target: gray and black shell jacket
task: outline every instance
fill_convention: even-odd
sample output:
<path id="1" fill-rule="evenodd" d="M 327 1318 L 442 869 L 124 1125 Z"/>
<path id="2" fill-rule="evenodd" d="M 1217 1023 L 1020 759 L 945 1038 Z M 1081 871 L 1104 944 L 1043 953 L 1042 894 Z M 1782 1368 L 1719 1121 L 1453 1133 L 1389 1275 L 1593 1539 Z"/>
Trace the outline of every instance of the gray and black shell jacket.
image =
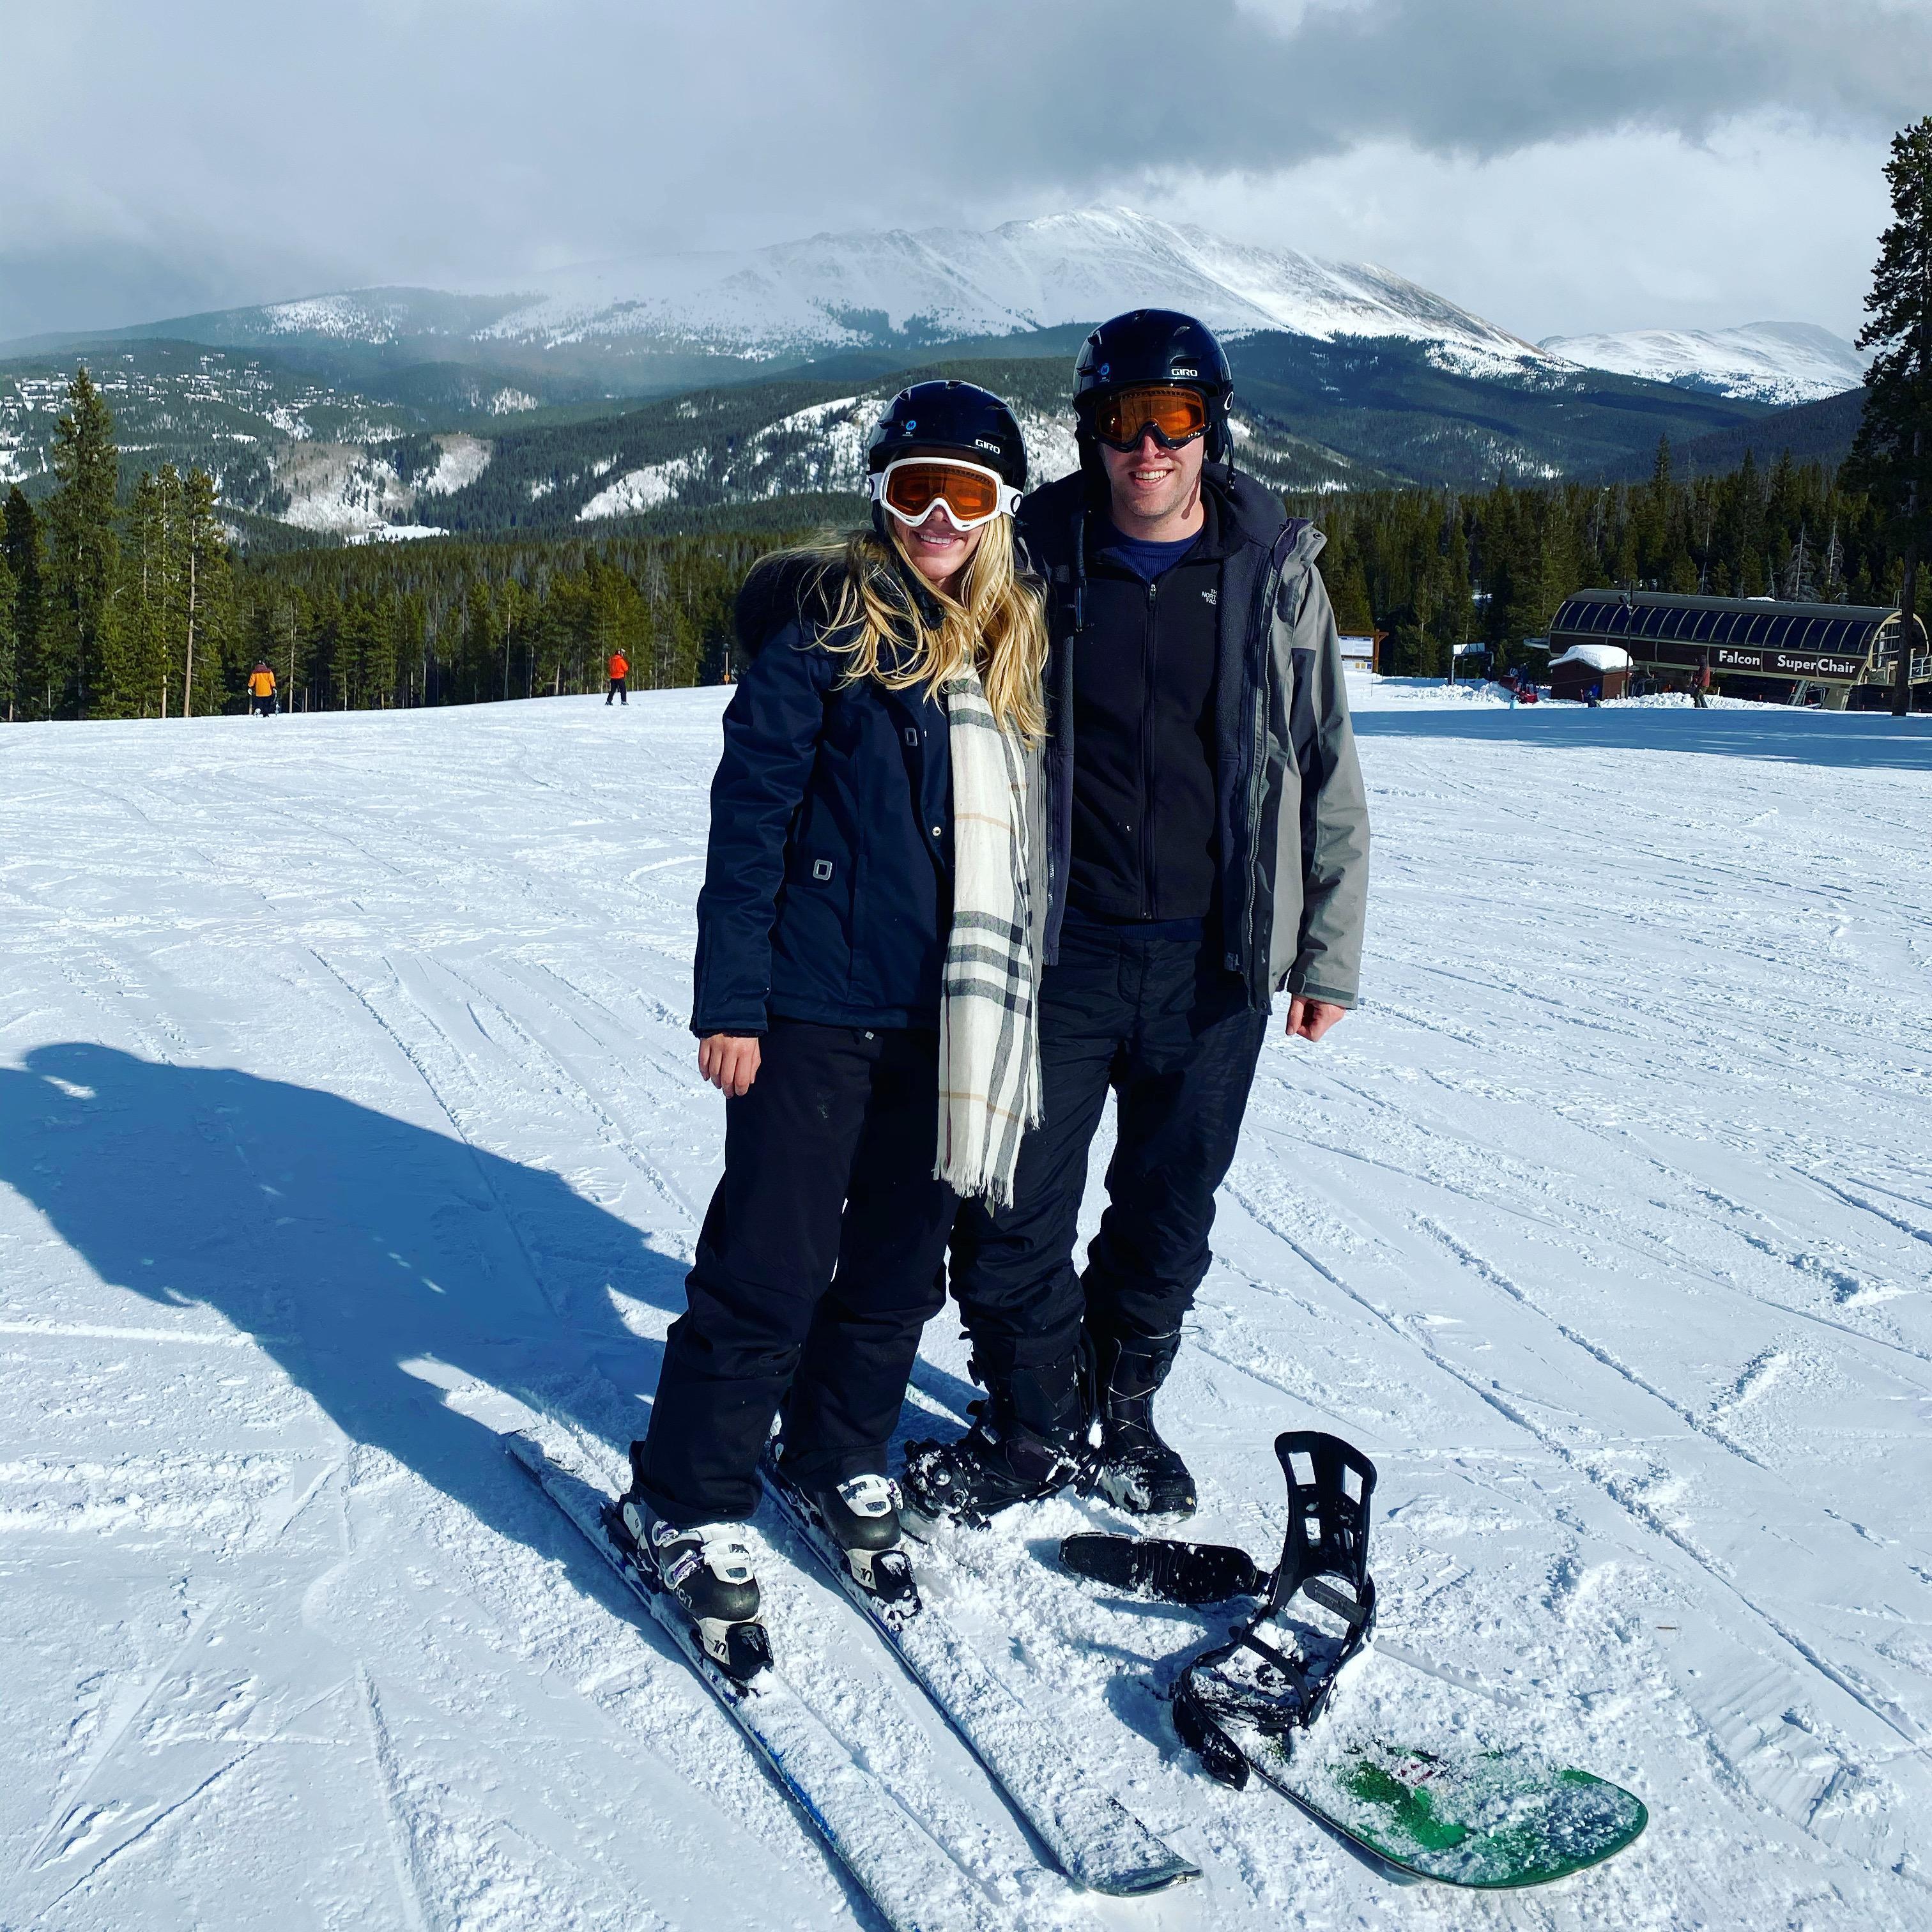
<path id="1" fill-rule="evenodd" d="M 1264 1009 L 1278 989 L 1348 1007 L 1358 998 L 1370 853 L 1367 810 L 1350 724 L 1336 621 L 1315 561 L 1324 539 L 1308 520 L 1286 518 L 1278 497 L 1257 482 L 1226 466 L 1210 464 L 1203 474 L 1221 524 L 1222 558 L 1214 700 L 1219 921 L 1228 968 L 1244 976 L 1252 1005 Z M 1056 958 L 1072 856 L 1075 757 L 1072 638 L 1087 620 L 1087 567 L 1107 524 L 1105 506 L 1086 473 L 1078 472 L 1032 492 L 1021 505 L 1019 525 L 1030 557 L 1049 583 L 1049 739 L 1046 760 L 1049 900 L 1044 945 L 1048 964 Z"/>

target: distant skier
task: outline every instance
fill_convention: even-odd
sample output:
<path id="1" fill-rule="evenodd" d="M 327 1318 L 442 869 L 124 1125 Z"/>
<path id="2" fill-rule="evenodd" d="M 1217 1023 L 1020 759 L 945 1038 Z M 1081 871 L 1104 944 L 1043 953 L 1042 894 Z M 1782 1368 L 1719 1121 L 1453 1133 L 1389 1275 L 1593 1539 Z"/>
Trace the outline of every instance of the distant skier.
<path id="1" fill-rule="evenodd" d="M 694 1021 L 700 1073 L 726 1094 L 724 1172 L 703 1223 L 682 1316 L 671 1325 L 646 1436 L 634 1444 L 622 1521 L 722 1664 L 756 1655 L 759 1593 L 740 1525 L 759 1501 L 758 1460 L 776 1412 L 784 1409 L 782 1468 L 826 1521 L 862 1585 L 902 1534 L 886 1457 L 922 1327 L 944 1300 L 938 1276 L 960 1193 L 1010 1194 L 1021 1130 L 1039 1108 L 1034 965 L 1046 898 L 1036 824 L 1046 636 L 1041 587 L 1022 574 L 1012 520 L 1027 470 L 1021 432 L 1004 403 L 971 384 L 931 381 L 901 393 L 870 435 L 867 456 L 873 527 L 756 568 L 739 596 L 736 628 L 748 662 L 724 716 L 723 756 L 714 780 L 706 880 L 698 903 Z"/>
<path id="2" fill-rule="evenodd" d="M 1154 1424 L 1153 1403 L 1178 1353 L 1182 1322 L 1209 1264 L 1214 1194 L 1230 1166 L 1275 991 L 1288 990 L 1290 1036 L 1318 1041 L 1355 1001 L 1366 893 L 1369 832 L 1334 616 L 1314 561 L 1323 538 L 1232 463 L 1228 362 L 1212 333 L 1186 315 L 1148 309 L 1114 318 L 1086 339 L 1074 378 L 1081 468 L 1026 500 L 1021 530 L 1052 585 L 1048 819 L 1052 887 L 1040 1006 L 1045 1124 L 1023 1142 L 1013 1207 L 968 1203 L 955 1229 L 952 1277 L 988 1400 L 963 1439 L 910 1445 L 904 1483 L 910 1508 L 970 1522 L 1087 1477 L 1120 1507 L 1146 1514 L 1186 1514 L 1196 1503 L 1192 1476 Z M 1082 1274 L 1072 1256 L 1089 1154 L 1112 1088 L 1118 1132 L 1106 1176 L 1108 1203 Z"/>
<path id="3" fill-rule="evenodd" d="M 1697 667 L 1689 682 L 1694 707 L 1708 708 L 1708 694 L 1712 681 L 1708 663 L 1702 663 Z"/>
<path id="4" fill-rule="evenodd" d="M 627 659 L 620 650 L 612 653 L 608 662 L 608 685 L 606 702 L 608 708 L 614 698 L 628 708 L 627 682 L 629 668 Z"/>
<path id="5" fill-rule="evenodd" d="M 252 715 L 265 716 L 274 715 L 278 709 L 276 675 L 266 662 L 259 662 L 248 680 L 247 688 Z"/>

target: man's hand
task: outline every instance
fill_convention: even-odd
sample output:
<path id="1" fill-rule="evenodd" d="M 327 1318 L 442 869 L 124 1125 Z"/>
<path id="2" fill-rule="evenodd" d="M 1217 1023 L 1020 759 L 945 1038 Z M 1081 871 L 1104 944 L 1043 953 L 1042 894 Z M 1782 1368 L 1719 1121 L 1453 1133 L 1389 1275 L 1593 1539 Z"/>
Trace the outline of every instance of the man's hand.
<path id="1" fill-rule="evenodd" d="M 718 1088 L 728 1097 L 742 1097 L 752 1087 L 760 1066 L 760 1040 L 756 1036 L 746 1036 L 718 1034 L 704 1037 L 700 1042 L 698 1062 L 701 1077 Z"/>
<path id="2" fill-rule="evenodd" d="M 1318 1042 L 1346 1014 L 1347 1010 L 1340 1006 L 1297 995 L 1292 999 L 1286 1026 L 1288 1036 Z"/>

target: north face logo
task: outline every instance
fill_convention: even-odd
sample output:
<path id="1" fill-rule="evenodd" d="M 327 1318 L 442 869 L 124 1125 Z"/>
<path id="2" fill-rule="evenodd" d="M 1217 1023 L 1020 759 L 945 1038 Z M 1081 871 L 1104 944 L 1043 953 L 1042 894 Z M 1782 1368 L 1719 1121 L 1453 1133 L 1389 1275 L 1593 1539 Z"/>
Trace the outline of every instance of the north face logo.
<path id="1" fill-rule="evenodd" d="M 1217 604 L 1217 589 L 1214 587 L 1204 589 L 1201 593 L 1204 601 L 1211 606 Z"/>

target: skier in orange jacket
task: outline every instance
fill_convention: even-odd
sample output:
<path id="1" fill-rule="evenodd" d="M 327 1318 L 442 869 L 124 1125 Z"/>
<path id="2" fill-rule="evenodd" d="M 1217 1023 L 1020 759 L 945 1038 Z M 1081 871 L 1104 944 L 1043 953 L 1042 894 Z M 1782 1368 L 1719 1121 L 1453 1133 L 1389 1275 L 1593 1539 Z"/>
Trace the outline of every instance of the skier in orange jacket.
<path id="1" fill-rule="evenodd" d="M 628 668 L 628 661 L 620 650 L 610 655 L 608 665 L 609 682 L 606 701 L 607 709 L 614 698 L 628 706 L 627 682 Z"/>
<path id="2" fill-rule="evenodd" d="M 278 709 L 276 678 L 274 671 L 265 662 L 259 662 L 246 683 L 252 714 L 258 716 L 273 716 Z"/>

